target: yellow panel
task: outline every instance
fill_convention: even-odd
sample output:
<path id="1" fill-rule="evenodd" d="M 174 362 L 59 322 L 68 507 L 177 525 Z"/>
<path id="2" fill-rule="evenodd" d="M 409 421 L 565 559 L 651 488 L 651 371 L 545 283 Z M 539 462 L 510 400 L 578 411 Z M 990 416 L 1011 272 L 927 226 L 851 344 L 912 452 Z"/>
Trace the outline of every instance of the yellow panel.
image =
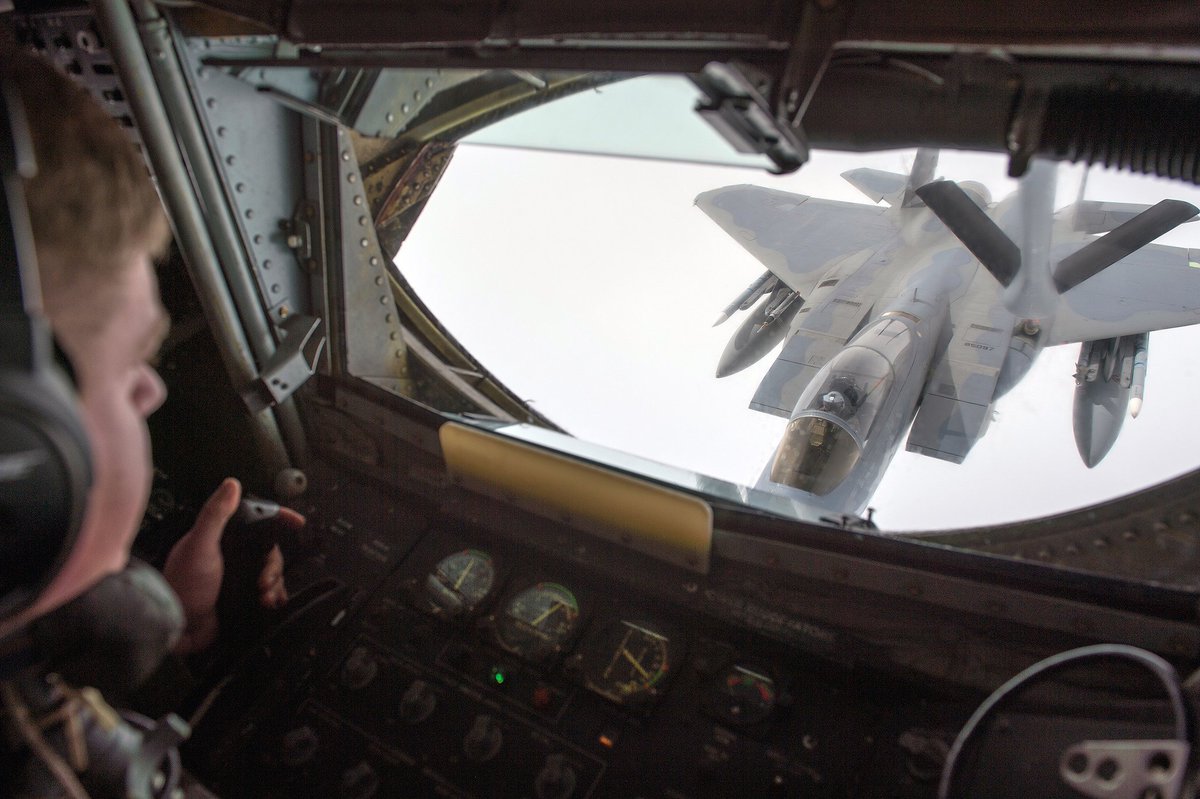
<path id="1" fill-rule="evenodd" d="M 451 475 L 490 492 L 517 498 L 517 503 L 555 519 L 569 513 L 574 524 L 594 534 L 694 571 L 707 574 L 712 536 L 712 509 L 707 503 L 695 497 L 595 465 L 455 423 L 445 423 L 438 431 L 446 464 Z"/>

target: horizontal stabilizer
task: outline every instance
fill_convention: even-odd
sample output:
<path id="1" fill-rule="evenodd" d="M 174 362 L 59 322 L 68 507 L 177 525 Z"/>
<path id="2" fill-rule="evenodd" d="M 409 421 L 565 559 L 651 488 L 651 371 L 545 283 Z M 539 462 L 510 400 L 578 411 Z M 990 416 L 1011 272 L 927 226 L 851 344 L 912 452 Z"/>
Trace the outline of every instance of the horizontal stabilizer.
<path id="1" fill-rule="evenodd" d="M 1056 287 L 1060 293 L 1067 291 L 1148 244 L 1157 238 L 1200 213 L 1195 206 L 1181 200 L 1163 200 L 1110 232 L 1060 261 L 1054 277 Z"/>
<path id="2" fill-rule="evenodd" d="M 857 189 L 874 202 L 885 201 L 894 206 L 902 198 L 908 182 L 908 176 L 871 168 L 858 168 L 844 172 L 840 175 Z"/>
<path id="3" fill-rule="evenodd" d="M 1067 213 L 1072 214 L 1073 226 L 1076 231 L 1092 234 L 1100 234 L 1107 233 L 1149 209 L 1149 205 L 1133 203 L 1121 203 L 1105 201 L 1089 201 L 1078 201 Z"/>
<path id="4" fill-rule="evenodd" d="M 965 191 L 952 181 L 935 181 L 917 189 L 916 193 L 925 203 L 1000 283 L 1006 287 L 1012 283 L 1021 265 L 1021 254 L 1019 248 L 971 198 Z"/>

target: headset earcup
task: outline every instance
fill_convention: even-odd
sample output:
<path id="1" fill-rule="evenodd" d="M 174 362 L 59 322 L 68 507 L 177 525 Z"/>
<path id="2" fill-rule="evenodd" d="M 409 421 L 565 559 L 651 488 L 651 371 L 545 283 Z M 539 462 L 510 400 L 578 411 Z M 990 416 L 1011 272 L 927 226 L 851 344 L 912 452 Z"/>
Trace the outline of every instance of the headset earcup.
<path id="1" fill-rule="evenodd" d="M 13 369 L 0 369 L 0 620 L 30 604 L 58 572 L 74 544 L 81 524 L 91 477 L 91 461 L 86 435 L 78 413 L 77 398 L 59 369 L 45 364 L 32 373 Z"/>

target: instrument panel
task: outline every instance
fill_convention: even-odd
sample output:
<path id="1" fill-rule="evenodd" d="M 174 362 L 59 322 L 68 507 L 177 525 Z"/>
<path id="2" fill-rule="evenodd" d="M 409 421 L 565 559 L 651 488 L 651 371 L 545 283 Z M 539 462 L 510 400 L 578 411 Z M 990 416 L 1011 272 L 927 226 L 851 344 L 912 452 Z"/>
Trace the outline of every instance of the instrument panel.
<path id="1" fill-rule="evenodd" d="M 496 641 L 507 650 L 528 660 L 540 662 L 562 653 L 579 629 L 581 618 L 578 600 L 568 588 L 558 583 L 541 581 L 528 586 L 515 593 L 506 601 L 498 617 L 493 617 Z"/>
<path id="2" fill-rule="evenodd" d="M 482 645 L 495 654 L 494 663 L 469 674 L 490 686 L 503 687 L 513 674 L 531 671 L 553 675 L 633 713 L 648 713 L 664 692 L 686 651 L 686 637 L 672 624 L 628 607 L 610 594 L 559 568 L 526 565 L 529 559 L 516 558 L 502 548 L 470 543 L 452 533 L 433 531 L 419 545 L 377 600 L 377 612 L 384 616 L 402 609 L 414 610 L 457 628 L 474 645 Z M 463 656 L 453 647 L 439 655 L 445 661 L 461 661 Z"/>
<path id="3" fill-rule="evenodd" d="M 293 572 L 317 575 L 316 585 L 340 585 L 300 607 L 272 638 L 221 682 L 183 755 L 188 766 L 221 797 L 511 797 L 515 799 L 700 799 L 710 797 L 933 797 L 951 742 L 981 698 L 869 667 L 871 651 L 863 649 L 854 667 L 654 595 L 645 586 L 664 577 L 661 567 L 633 553 L 604 565 L 604 553 L 564 534 L 557 551 L 538 545 L 536 534 L 502 523 L 488 528 L 435 512 L 423 516 L 398 509 L 381 491 L 354 483 L 339 486 L 310 509 L 308 558 L 292 554 Z M 1097 721 L 1087 715 L 1036 717 L 1036 729 L 1069 743 L 1094 735 Z M 1154 733 L 1162 713 L 1156 706 L 1141 720 L 1112 730 Z M 1006 763 L 1031 758 L 1031 752 L 1008 752 L 1002 733 L 996 756 Z M 1004 725 L 1030 725 L 1028 709 L 997 719 Z M 613 579 L 613 565 L 634 579 Z"/>

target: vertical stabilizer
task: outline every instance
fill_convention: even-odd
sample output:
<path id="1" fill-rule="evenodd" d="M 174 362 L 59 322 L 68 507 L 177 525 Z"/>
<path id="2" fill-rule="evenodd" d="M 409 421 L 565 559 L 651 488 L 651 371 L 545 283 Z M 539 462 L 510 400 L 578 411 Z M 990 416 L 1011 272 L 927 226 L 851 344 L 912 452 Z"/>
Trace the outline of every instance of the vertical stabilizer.
<path id="1" fill-rule="evenodd" d="M 906 186 L 902 203 L 902 207 L 911 207 L 921 204 L 921 200 L 916 194 L 916 190 L 934 180 L 939 154 L 938 149 L 918 148 Z"/>

